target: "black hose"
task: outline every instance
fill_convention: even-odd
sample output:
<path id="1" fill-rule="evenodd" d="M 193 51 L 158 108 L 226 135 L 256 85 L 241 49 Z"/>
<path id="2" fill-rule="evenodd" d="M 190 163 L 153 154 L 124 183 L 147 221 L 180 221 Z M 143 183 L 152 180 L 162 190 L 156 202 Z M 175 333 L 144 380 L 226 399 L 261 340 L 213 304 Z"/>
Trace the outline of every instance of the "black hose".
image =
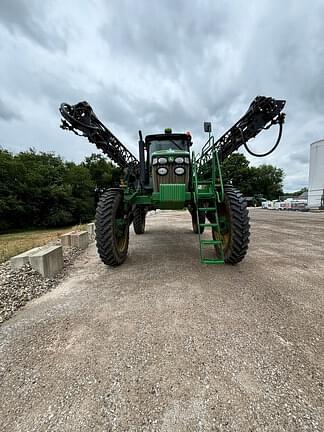
<path id="1" fill-rule="evenodd" d="M 244 135 L 242 129 L 239 129 L 240 131 L 243 143 L 243 144 L 245 148 L 249 154 L 255 157 L 264 157 L 270 155 L 277 147 L 278 146 L 282 136 L 283 124 L 283 119 L 284 118 L 280 117 L 279 122 L 279 131 L 278 136 L 276 142 L 272 148 L 268 151 L 262 154 L 258 154 L 253 152 L 248 146 L 245 140 Z"/>

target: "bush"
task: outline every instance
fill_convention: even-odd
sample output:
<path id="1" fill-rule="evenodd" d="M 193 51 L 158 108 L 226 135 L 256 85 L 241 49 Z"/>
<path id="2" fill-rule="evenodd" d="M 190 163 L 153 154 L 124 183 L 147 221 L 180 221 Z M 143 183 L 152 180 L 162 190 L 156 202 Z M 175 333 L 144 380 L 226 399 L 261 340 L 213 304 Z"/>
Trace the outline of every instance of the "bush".
<path id="1" fill-rule="evenodd" d="M 102 155 L 92 155 L 83 162 L 79 164 L 63 161 L 62 158 L 52 153 L 38 152 L 32 149 L 15 155 L 5 150 L 0 150 L 0 169 L 1 173 L 0 186 L 0 231 L 12 229 L 31 227 L 54 227 L 87 222 L 94 218 L 95 210 L 95 202 L 98 191 L 110 187 L 118 169 Z"/>

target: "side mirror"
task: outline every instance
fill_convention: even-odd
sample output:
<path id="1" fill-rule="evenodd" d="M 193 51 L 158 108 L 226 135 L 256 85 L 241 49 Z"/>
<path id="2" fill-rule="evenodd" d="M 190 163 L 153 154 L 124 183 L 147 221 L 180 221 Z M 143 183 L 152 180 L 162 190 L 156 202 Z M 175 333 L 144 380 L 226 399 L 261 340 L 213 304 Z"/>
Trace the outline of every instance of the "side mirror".
<path id="1" fill-rule="evenodd" d="M 211 122 L 204 122 L 204 131 L 208 133 L 211 133 L 212 129 L 211 124 Z"/>

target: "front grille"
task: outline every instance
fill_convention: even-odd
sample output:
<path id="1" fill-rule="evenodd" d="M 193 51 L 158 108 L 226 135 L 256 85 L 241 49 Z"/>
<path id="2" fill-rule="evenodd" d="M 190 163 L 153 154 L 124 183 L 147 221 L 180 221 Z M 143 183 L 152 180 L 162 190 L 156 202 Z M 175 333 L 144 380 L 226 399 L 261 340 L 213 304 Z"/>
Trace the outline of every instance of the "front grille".
<path id="1" fill-rule="evenodd" d="M 160 188 L 160 184 L 186 184 L 186 190 L 188 190 L 189 180 L 189 165 L 169 163 L 167 164 L 152 167 L 153 175 L 152 174 L 153 180 L 153 184 L 154 192 L 159 192 Z M 173 170 L 177 167 L 181 167 L 185 168 L 185 175 L 176 175 Z M 162 176 L 157 173 L 157 169 L 162 166 L 167 168 L 168 172 L 166 175 Z"/>

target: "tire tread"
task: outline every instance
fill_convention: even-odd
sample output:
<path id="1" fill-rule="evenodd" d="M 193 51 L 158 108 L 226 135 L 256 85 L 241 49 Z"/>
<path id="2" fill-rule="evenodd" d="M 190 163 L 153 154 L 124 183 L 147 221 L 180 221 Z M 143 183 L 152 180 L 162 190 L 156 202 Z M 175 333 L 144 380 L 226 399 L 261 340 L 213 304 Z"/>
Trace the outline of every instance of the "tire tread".
<path id="1" fill-rule="evenodd" d="M 225 262 L 231 264 L 236 264 L 243 260 L 247 252 L 249 243 L 250 232 L 250 228 L 248 210 L 246 201 L 243 196 L 242 193 L 235 189 L 230 185 L 225 185 L 224 189 L 229 208 L 231 229 L 231 239 L 230 246 L 225 256 Z"/>
<path id="2" fill-rule="evenodd" d="M 127 240 L 126 252 L 119 256 L 115 247 L 114 240 L 113 226 L 114 220 L 114 208 L 117 197 L 121 192 L 117 189 L 110 189 L 103 193 L 99 201 L 97 206 L 95 222 L 96 224 L 96 242 L 98 253 L 104 264 L 115 267 L 123 263 L 126 259 L 128 246 L 128 237 Z"/>

